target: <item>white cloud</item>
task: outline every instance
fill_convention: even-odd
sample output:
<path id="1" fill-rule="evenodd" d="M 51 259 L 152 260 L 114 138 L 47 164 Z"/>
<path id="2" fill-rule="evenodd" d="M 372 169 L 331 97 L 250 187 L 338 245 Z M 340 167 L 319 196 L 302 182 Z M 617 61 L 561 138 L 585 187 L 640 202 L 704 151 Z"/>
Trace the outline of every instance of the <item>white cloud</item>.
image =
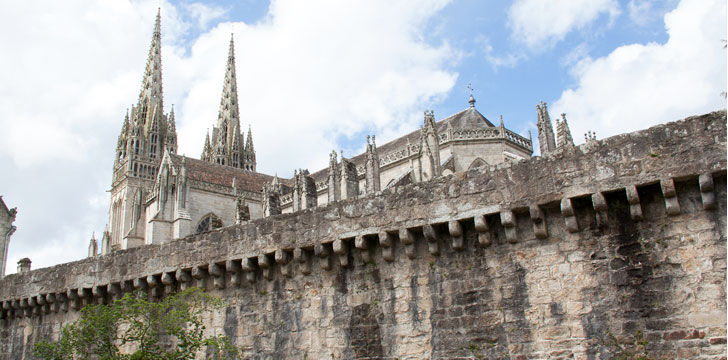
<path id="1" fill-rule="evenodd" d="M 36 268 L 84 257 L 92 231 L 99 237 L 108 216 L 108 192 L 115 145 L 126 108 L 137 99 L 158 1 L 89 2 L 78 0 L 48 2 L 16 2 L 4 4 L 0 17 L 0 47 L 7 56 L 0 56 L 0 192 L 9 207 L 18 206 L 17 231 L 13 236 L 8 257 L 8 273 L 14 272 L 14 262 L 28 255 Z M 365 139 L 357 139 L 354 146 L 339 142 L 364 131 L 374 131 L 381 143 L 421 123 L 422 110 L 445 97 L 458 75 L 447 69 L 459 55 L 446 44 L 428 45 L 424 40 L 428 20 L 447 4 L 447 0 L 389 2 L 384 0 L 349 2 L 273 0 L 267 18 L 253 25 L 235 23 L 239 95 L 243 128 L 252 125 L 260 171 L 285 174 L 302 166 L 314 170 L 325 165 L 331 148 L 360 148 Z M 162 58 L 166 111 L 174 103 L 179 134 L 180 152 L 197 158 L 201 152 L 205 128 L 215 125 L 232 22 L 218 24 L 207 30 L 208 25 L 225 16 L 220 8 L 190 3 L 177 7 L 164 1 L 162 8 Z"/>
<path id="2" fill-rule="evenodd" d="M 380 134 L 389 134 L 404 122 L 412 129 L 421 119 L 412 121 L 411 113 L 417 113 L 450 90 L 456 78 L 454 73 L 444 70 L 454 53 L 447 44 L 432 47 L 422 40 L 425 21 L 445 5 L 447 1 L 413 2 L 364 1 L 341 3 L 325 1 L 299 1 L 281 0 L 272 2 L 267 21 L 255 25 L 235 24 L 235 39 L 241 122 L 244 128 L 251 123 L 260 170 L 289 176 L 294 168 L 307 167 L 312 171 L 326 164 L 330 150 L 344 145 L 336 141 L 369 128 Z M 231 25 L 223 22 L 192 44 L 190 57 L 166 62 L 168 70 L 178 73 L 198 74 L 185 88 L 189 90 L 180 103 L 180 151 L 197 156 L 201 152 L 205 129 L 215 125 Z"/>
<path id="3" fill-rule="evenodd" d="M 654 9 L 653 10 L 654 1 L 650 0 L 630 0 L 628 5 L 629 15 L 630 19 L 635 23 L 639 25 L 644 25 L 650 22 L 653 17 Z"/>
<path id="4" fill-rule="evenodd" d="M 575 66 L 578 86 L 563 92 L 559 100 L 551 106 L 555 113 L 566 112 L 575 139 L 581 139 L 586 130 L 594 130 L 600 138 L 648 127 L 658 123 L 676 120 L 688 116 L 725 108 L 725 99 L 719 94 L 726 90 L 726 52 L 720 40 L 725 37 L 726 21 L 726 3 L 722 0 L 682 0 L 676 9 L 665 15 L 665 25 L 670 39 L 664 44 L 652 43 L 621 46 L 605 57 L 586 60 Z"/>
<path id="5" fill-rule="evenodd" d="M 609 14 L 610 21 L 620 14 L 619 3 L 615 0 L 593 0 L 585 1 L 563 0 L 517 0 L 510 8 L 508 12 L 508 20 L 513 32 L 514 38 L 526 44 L 530 47 L 536 49 L 546 48 L 561 40 L 571 31 L 583 28 L 593 22 L 601 15 L 605 13 Z"/>

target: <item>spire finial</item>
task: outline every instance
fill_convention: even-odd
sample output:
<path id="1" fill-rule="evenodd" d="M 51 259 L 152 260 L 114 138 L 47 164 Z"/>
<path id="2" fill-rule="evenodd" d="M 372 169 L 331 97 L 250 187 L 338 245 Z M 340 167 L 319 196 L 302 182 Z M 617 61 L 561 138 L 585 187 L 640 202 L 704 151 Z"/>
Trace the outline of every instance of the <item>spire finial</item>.
<path id="1" fill-rule="evenodd" d="M 473 96 L 473 89 L 470 82 L 469 84 L 468 82 L 467 88 L 469 89 L 470 93 L 469 101 L 468 102 L 471 108 L 475 108 L 474 107 L 476 101 Z"/>
<path id="2" fill-rule="evenodd" d="M 161 41 L 161 8 L 158 8 L 158 12 L 156 17 L 152 39 L 150 47 L 138 103 L 140 107 L 144 108 L 144 103 L 150 113 L 156 105 L 159 109 L 163 109 L 162 88 Z"/>

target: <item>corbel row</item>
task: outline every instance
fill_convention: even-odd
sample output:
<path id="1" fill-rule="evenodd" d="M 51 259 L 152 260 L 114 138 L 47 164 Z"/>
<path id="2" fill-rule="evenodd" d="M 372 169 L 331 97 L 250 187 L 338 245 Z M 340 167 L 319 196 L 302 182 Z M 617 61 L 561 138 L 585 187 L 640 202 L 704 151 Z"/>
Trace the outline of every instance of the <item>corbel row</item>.
<path id="1" fill-rule="evenodd" d="M 380 249 L 382 258 L 387 262 L 395 261 L 395 245 L 397 240 L 409 260 L 417 257 L 416 242 L 424 240 L 429 255 L 440 256 L 443 241 L 451 240 L 451 248 L 456 251 L 466 250 L 464 223 L 471 223 L 477 235 L 477 246 L 485 248 L 492 246 L 494 233 L 489 223 L 500 221 L 507 243 L 513 244 L 519 241 L 517 217 L 513 210 L 505 208 L 498 212 L 481 214 L 473 217 L 407 227 L 380 230 L 348 237 L 337 238 L 329 242 L 319 242 L 310 247 L 280 248 L 270 253 L 263 253 L 256 256 L 213 262 L 197 266 L 169 271 L 109 284 L 45 294 L 25 298 L 1 301 L 0 320 L 35 316 L 79 309 L 91 303 L 104 304 L 121 298 L 125 292 L 143 291 L 155 299 L 193 286 L 206 289 L 209 285 L 216 289 L 243 286 L 243 278 L 249 283 L 255 283 L 259 272 L 265 280 L 273 280 L 277 273 L 284 277 L 292 277 L 297 270 L 304 275 L 312 274 L 313 262 L 317 260 L 322 271 L 331 271 L 335 265 L 345 268 L 351 267 L 352 252 L 357 251 L 363 264 L 372 263 L 376 248 Z M 527 208 L 537 240 L 549 238 L 546 216 L 540 205 L 534 203 Z M 667 215 L 672 216 L 681 214 L 673 179 L 660 181 Z M 566 230 L 572 234 L 580 230 L 572 198 L 563 198 L 560 202 L 560 210 Z M 704 209 L 715 209 L 714 182 L 711 174 L 704 174 L 699 177 L 699 187 Z M 604 195 L 598 192 L 590 195 L 597 225 L 603 227 L 608 225 L 608 205 Z M 643 216 L 638 189 L 634 184 L 625 188 L 631 218 L 635 221 L 643 220 Z"/>

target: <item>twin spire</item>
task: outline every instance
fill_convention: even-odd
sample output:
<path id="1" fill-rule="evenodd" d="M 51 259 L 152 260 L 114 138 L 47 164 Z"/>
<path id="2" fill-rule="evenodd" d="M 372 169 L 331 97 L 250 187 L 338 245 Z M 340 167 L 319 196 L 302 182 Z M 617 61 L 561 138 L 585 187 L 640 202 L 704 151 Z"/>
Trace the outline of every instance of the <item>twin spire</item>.
<path id="1" fill-rule="evenodd" d="M 117 155 L 114 168 L 115 172 L 126 171 L 132 176 L 153 177 L 152 171 L 156 170 L 166 148 L 175 154 L 177 150 L 177 138 L 174 109 L 168 115 L 164 113 L 163 98 L 161 50 L 161 10 L 157 11 L 153 33 L 138 100 L 127 112 L 117 144 Z M 213 126 L 211 138 L 208 132 L 201 159 L 223 165 L 255 171 L 257 166 L 250 127 L 246 139 L 240 125 L 235 63 L 234 40 L 231 36 L 217 126 Z M 121 163 L 126 165 L 122 170 Z M 123 174 L 115 175 L 115 179 Z"/>
<path id="2" fill-rule="evenodd" d="M 200 159 L 223 165 L 255 171 L 257 167 L 252 139 L 252 133 L 249 127 L 246 141 L 243 138 L 240 123 L 235 62 L 234 39 L 231 33 L 229 49 L 217 124 L 212 130 L 212 138 L 208 132 Z"/>

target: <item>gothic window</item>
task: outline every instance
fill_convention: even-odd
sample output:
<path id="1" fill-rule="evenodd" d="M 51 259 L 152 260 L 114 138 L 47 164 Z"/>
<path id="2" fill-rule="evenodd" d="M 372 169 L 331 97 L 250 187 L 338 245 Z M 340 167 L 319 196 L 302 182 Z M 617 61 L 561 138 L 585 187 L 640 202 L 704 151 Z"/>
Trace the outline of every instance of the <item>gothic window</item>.
<path id="1" fill-rule="evenodd" d="M 151 135 L 150 154 L 150 158 L 154 159 L 156 156 L 158 135 L 157 134 L 153 134 Z"/>
<path id="2" fill-rule="evenodd" d="M 145 99 L 142 104 L 141 115 L 142 124 L 146 122 L 147 110 L 147 100 Z"/>
<path id="3" fill-rule="evenodd" d="M 202 219 L 198 224 L 196 231 L 196 233 L 200 233 L 209 231 L 223 227 L 222 222 L 217 216 L 212 213 L 208 213 L 210 214 L 205 215 Z"/>
<path id="4" fill-rule="evenodd" d="M 139 153 L 139 142 L 138 140 L 134 140 L 134 150 L 136 155 L 140 154 Z"/>

